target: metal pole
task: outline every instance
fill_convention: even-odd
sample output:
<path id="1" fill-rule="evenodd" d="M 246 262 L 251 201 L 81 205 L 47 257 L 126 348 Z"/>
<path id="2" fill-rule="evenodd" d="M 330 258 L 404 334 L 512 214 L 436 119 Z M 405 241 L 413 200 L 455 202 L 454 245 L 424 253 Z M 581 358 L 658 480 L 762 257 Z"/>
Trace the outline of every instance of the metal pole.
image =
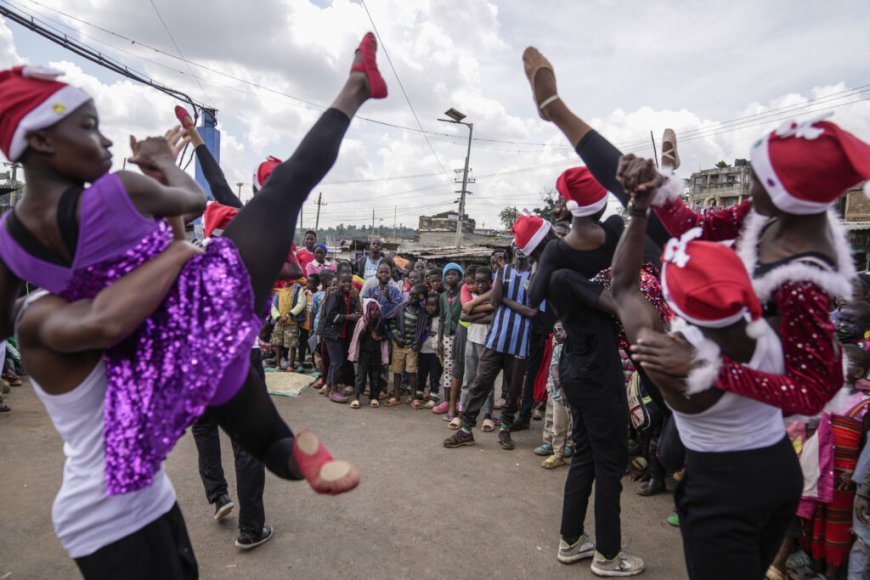
<path id="1" fill-rule="evenodd" d="M 322 192 L 318 193 L 317 209 L 316 218 L 315 231 L 319 231 L 319 223 L 320 213 L 322 205 Z"/>
<path id="2" fill-rule="evenodd" d="M 465 211 L 465 205 L 467 189 L 468 176 L 470 156 L 470 151 L 472 142 L 473 128 L 473 123 L 461 123 L 466 125 L 469 129 L 469 137 L 468 141 L 467 152 L 463 174 L 463 179 L 459 209 L 459 218 L 457 223 L 456 240 L 456 246 L 461 248 L 463 237 L 463 219 Z"/>
<path id="3" fill-rule="evenodd" d="M 654 137 L 653 132 L 654 131 L 650 130 L 650 136 L 652 144 L 656 166 L 658 168 L 660 167 L 659 164 L 657 152 L 656 145 Z"/>

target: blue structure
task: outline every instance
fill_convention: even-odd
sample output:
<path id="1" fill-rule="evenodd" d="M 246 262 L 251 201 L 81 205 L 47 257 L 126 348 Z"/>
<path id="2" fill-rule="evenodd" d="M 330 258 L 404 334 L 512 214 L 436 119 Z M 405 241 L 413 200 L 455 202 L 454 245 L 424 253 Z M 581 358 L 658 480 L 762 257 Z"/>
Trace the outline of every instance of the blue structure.
<path id="1" fill-rule="evenodd" d="M 220 132 L 216 127 L 216 110 L 212 109 L 203 109 L 202 112 L 200 125 L 197 129 L 206 146 L 219 165 L 220 163 L 220 148 L 221 140 Z M 198 158 L 195 160 L 195 180 L 202 188 L 210 199 L 214 198 L 207 182 L 203 175 Z"/>

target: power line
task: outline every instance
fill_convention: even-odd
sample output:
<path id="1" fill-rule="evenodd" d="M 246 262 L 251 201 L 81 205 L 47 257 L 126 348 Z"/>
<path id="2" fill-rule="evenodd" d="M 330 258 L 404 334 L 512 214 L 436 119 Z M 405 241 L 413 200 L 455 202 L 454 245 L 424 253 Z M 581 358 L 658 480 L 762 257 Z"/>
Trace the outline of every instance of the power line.
<path id="1" fill-rule="evenodd" d="M 203 93 L 207 100 L 213 101 L 199 79 L 194 73 L 189 63 L 185 58 L 175 38 L 161 14 L 154 0 L 149 0 L 151 5 L 155 12 L 164 29 L 168 35 L 178 54 L 185 63 L 191 75 L 196 81 Z"/>
<path id="2" fill-rule="evenodd" d="M 425 140 L 436 160 L 444 176 L 449 174 L 441 162 L 437 153 L 431 143 L 427 134 L 422 125 L 411 101 L 397 72 L 376 25 L 370 12 L 366 4 L 365 0 L 360 1 L 370 21 L 381 48 L 394 74 L 411 112 Z"/>

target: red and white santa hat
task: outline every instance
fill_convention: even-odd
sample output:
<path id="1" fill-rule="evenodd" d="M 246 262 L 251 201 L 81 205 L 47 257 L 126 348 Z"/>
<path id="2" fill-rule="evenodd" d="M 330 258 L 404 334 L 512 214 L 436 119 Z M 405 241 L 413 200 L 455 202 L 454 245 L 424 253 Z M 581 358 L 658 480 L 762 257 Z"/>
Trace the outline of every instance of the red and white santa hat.
<path id="1" fill-rule="evenodd" d="M 259 191 L 265 185 L 266 181 L 276 167 L 283 162 L 279 159 L 272 156 L 268 156 L 265 162 L 260 163 L 255 172 L 253 178 L 253 183 L 255 191 Z"/>
<path id="2" fill-rule="evenodd" d="M 608 190 L 597 181 L 586 167 L 575 167 L 567 170 L 560 175 L 556 183 L 556 188 L 559 193 L 567 202 L 566 207 L 576 217 L 595 215 L 606 207 L 608 199 Z"/>
<path id="3" fill-rule="evenodd" d="M 732 249 L 721 243 L 696 240 L 703 234 L 701 228 L 692 228 L 679 239 L 673 238 L 666 244 L 662 260 L 661 282 L 663 294 L 669 306 L 684 320 L 699 327 L 710 328 L 723 328 L 744 319 L 748 320 L 747 333 L 751 338 L 758 338 L 763 333 L 765 323 L 762 318 L 762 309 L 743 262 Z"/>
<path id="4" fill-rule="evenodd" d="M 514 245 L 524 253 L 530 255 L 546 237 L 551 229 L 550 223 L 538 216 L 534 215 L 528 210 L 524 209 L 523 214 L 518 217 L 512 226 L 512 230 L 514 234 Z"/>
<path id="5" fill-rule="evenodd" d="M 11 69 L 0 71 L 0 149 L 10 161 L 17 161 L 26 150 L 28 133 L 49 127 L 59 122 L 92 98 L 83 91 L 56 80 L 63 72 L 39 66 L 19 66 Z"/>
<path id="6" fill-rule="evenodd" d="M 835 124 L 824 120 L 829 114 L 800 123 L 789 121 L 754 144 L 751 150 L 752 167 L 776 207 L 784 212 L 800 215 L 822 213 L 848 189 L 862 181 L 870 179 L 870 146 Z M 864 184 L 864 193 L 870 197 L 870 182 Z"/>

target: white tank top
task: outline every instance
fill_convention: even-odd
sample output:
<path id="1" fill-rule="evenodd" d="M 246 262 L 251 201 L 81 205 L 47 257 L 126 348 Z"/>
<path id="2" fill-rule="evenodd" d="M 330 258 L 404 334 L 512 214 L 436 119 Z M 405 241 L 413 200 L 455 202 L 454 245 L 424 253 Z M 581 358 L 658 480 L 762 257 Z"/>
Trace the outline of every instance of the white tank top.
<path id="1" fill-rule="evenodd" d="M 31 380 L 34 390 L 42 401 L 54 425 L 64 442 L 63 449 L 66 459 L 63 472 L 63 482 L 52 507 L 52 520 L 58 538 L 72 559 L 89 555 L 101 548 L 137 531 L 169 511 L 176 502 L 175 491 L 163 468 L 155 474 L 153 483 L 150 487 L 126 494 L 107 496 L 105 480 L 105 457 L 103 435 L 106 382 L 105 366 L 101 360 L 81 384 L 71 391 L 58 395 L 47 394 L 35 381 Z"/>
<path id="2" fill-rule="evenodd" d="M 739 451 L 763 448 L 778 443 L 785 436 L 785 427 L 781 409 L 730 392 L 726 392 L 711 408 L 699 414 L 687 414 L 674 411 L 674 418 L 682 441 L 686 448 L 698 452 L 716 452 Z M 751 360 L 746 364 L 749 368 L 773 374 L 784 374 L 785 362 L 780 339 L 769 325 L 765 323 L 765 333 L 756 340 L 756 348 Z M 699 333 L 690 327 L 682 334 L 693 344 L 697 342 Z"/>

